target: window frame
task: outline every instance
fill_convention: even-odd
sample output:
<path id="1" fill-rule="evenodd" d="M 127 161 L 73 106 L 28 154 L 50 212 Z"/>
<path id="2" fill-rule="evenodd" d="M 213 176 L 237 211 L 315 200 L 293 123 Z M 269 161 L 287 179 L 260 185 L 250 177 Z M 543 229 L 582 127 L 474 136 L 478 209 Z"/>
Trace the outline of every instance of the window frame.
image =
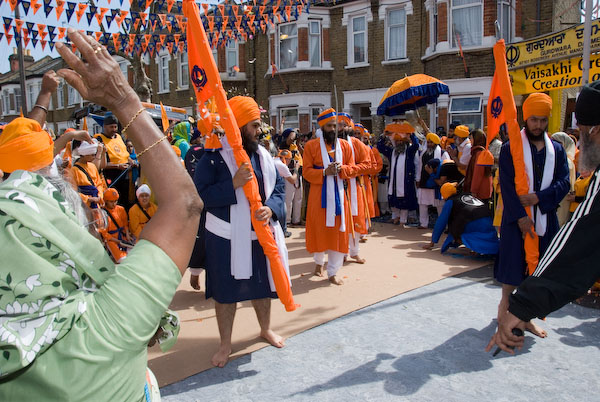
<path id="1" fill-rule="evenodd" d="M 299 27 L 296 21 L 277 25 L 276 35 L 277 43 L 276 49 L 277 57 L 277 67 L 279 71 L 289 70 L 297 68 L 298 64 L 298 58 L 299 46 L 298 39 L 299 41 L 298 35 L 298 31 Z M 282 41 L 291 40 L 296 39 L 296 46 L 295 65 L 291 66 L 282 67 L 281 60 L 281 49 Z M 281 27 L 294 25 L 295 24 L 296 28 L 296 35 L 290 37 L 288 34 L 288 37 L 282 40 L 281 37 Z"/>
<path id="2" fill-rule="evenodd" d="M 189 88 L 189 82 L 190 78 L 189 71 L 189 60 L 187 52 L 179 52 L 177 56 L 177 60 L 178 84 L 178 90 L 184 90 Z M 187 77 L 187 84 L 183 84 L 183 77 Z M 186 61 L 187 62 L 183 63 L 182 59 L 185 55 Z M 184 68 L 185 65 L 185 70 Z"/>
<path id="3" fill-rule="evenodd" d="M 453 49 L 457 49 L 459 48 L 454 31 L 453 12 L 457 10 L 469 8 L 480 7 L 481 11 L 481 18 L 479 22 L 481 27 L 481 34 L 480 38 L 479 43 L 475 44 L 470 44 L 466 46 L 461 42 L 461 47 L 464 48 L 483 46 L 484 30 L 484 0 L 476 0 L 472 3 L 461 5 L 456 6 L 453 4 L 455 0 L 449 0 L 449 13 L 448 11 L 449 25 L 448 23 L 449 35 L 448 33 L 450 48 Z"/>
<path id="4" fill-rule="evenodd" d="M 239 68 L 239 49 L 238 42 L 231 38 L 225 45 L 225 56 L 226 70 L 228 77 L 235 77 L 238 73 L 232 68 L 236 66 Z M 233 58 L 235 62 L 231 67 L 229 66 L 231 57 L 230 56 L 230 52 L 234 54 Z M 229 46 L 233 43 L 233 47 Z"/>
<path id="5" fill-rule="evenodd" d="M 483 97 L 479 94 L 475 94 L 471 95 L 455 96 L 450 97 L 450 101 L 448 107 L 448 114 L 450 121 L 459 120 L 462 124 L 461 115 L 464 119 L 465 116 L 477 116 L 479 120 L 479 124 L 474 127 L 469 126 L 470 129 L 479 128 L 483 128 Z M 476 97 L 479 101 L 478 104 L 479 108 L 466 109 L 453 111 L 453 106 L 456 100 L 461 99 L 475 99 Z"/>
<path id="6" fill-rule="evenodd" d="M 310 68 L 321 68 L 323 64 L 322 34 L 322 21 L 318 19 L 309 19 L 308 24 L 308 50 L 309 62 Z M 316 38 L 316 42 L 318 45 L 319 50 L 318 55 L 317 65 L 313 65 L 314 59 L 313 61 L 311 48 L 312 44 L 312 38 Z M 312 33 L 312 27 L 313 23 L 318 25 L 318 33 Z"/>
<path id="7" fill-rule="evenodd" d="M 11 91 L 8 90 L 10 89 L 3 89 L 2 92 L 2 114 L 4 115 L 8 115 L 12 112 L 14 112 L 10 107 L 10 97 Z"/>
<path id="8" fill-rule="evenodd" d="M 67 105 L 70 106 L 76 105 L 81 103 L 81 97 L 78 91 L 73 87 L 67 84 Z"/>
<path id="9" fill-rule="evenodd" d="M 64 98 L 64 85 L 65 85 L 61 79 L 57 87 L 56 93 L 57 101 L 56 110 L 64 109 L 65 105 Z"/>
<path id="10" fill-rule="evenodd" d="M 385 61 L 395 61 L 402 60 L 407 58 L 407 13 L 404 7 L 397 7 L 386 10 L 385 26 Z M 397 58 L 390 58 L 391 34 L 390 29 L 397 26 L 403 27 L 404 35 L 404 42 L 402 48 L 401 56 Z M 390 14 L 397 11 L 403 11 L 403 22 L 400 24 L 394 26 L 390 25 Z"/>
<path id="11" fill-rule="evenodd" d="M 354 14 L 349 16 L 348 21 L 348 46 L 347 50 L 348 54 L 348 60 L 349 66 L 355 66 L 368 65 L 368 17 L 366 13 L 361 13 L 359 14 Z M 364 60 L 356 62 L 355 58 L 354 49 L 355 40 L 355 35 L 360 33 L 364 33 Z M 363 31 L 354 32 L 354 20 L 359 18 L 363 18 L 365 26 Z"/>
<path id="12" fill-rule="evenodd" d="M 158 94 L 166 93 L 170 92 L 169 72 L 169 68 L 170 54 L 157 55 L 158 75 Z M 166 69 L 166 83 L 165 81 L 164 72 Z M 163 61 L 166 61 L 165 65 L 162 65 Z"/>
<path id="13" fill-rule="evenodd" d="M 510 43 L 514 41 L 515 35 L 515 19 L 513 14 L 514 6 L 514 0 L 497 0 L 497 19 L 499 23 L 500 29 L 500 38 L 504 39 L 506 43 Z M 505 37 L 503 31 L 505 14 L 504 11 L 504 7 L 508 7 L 508 27 L 509 31 L 508 33 L 508 37 Z"/>
<path id="14" fill-rule="evenodd" d="M 286 128 L 299 129 L 300 119 L 300 115 L 298 106 L 292 106 L 288 107 L 283 107 L 279 108 L 278 112 L 279 116 L 279 119 L 280 125 L 282 120 L 285 116 L 286 120 L 284 123 L 283 126 L 284 131 Z M 296 120 L 291 121 L 287 118 L 288 117 L 283 115 L 285 111 L 295 111 L 296 113 Z"/>
<path id="15" fill-rule="evenodd" d="M 315 131 L 320 127 L 317 120 L 318 116 L 324 109 L 324 105 L 309 105 L 310 111 L 310 125 L 311 129 L 315 130 Z"/>

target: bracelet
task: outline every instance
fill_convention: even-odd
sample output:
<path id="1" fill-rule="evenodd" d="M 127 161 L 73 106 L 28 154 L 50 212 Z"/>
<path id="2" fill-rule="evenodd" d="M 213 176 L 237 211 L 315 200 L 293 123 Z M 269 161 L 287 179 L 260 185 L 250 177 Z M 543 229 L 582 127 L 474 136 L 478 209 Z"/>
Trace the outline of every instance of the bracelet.
<path id="1" fill-rule="evenodd" d="M 137 155 L 138 160 L 143 154 L 151 149 L 162 141 L 166 139 L 168 137 L 163 135 L 161 138 L 149 146 L 138 154 Z"/>
<path id="2" fill-rule="evenodd" d="M 127 124 L 123 129 L 122 131 L 122 135 L 125 135 L 125 133 L 130 126 L 136 119 L 145 109 L 145 107 L 142 107 L 130 120 Z"/>
<path id="3" fill-rule="evenodd" d="M 36 107 L 41 109 L 46 113 L 48 113 L 48 109 L 45 107 L 39 104 L 35 104 L 33 107 L 33 108 L 37 108 Z"/>

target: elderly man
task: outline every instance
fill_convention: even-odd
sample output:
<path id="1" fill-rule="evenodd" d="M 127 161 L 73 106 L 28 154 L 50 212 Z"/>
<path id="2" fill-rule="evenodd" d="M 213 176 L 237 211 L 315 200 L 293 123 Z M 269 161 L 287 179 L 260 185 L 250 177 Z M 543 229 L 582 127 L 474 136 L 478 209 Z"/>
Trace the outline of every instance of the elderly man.
<path id="1" fill-rule="evenodd" d="M 287 262 L 287 250 L 282 229 L 278 221 L 285 219 L 285 188 L 284 181 L 276 170 L 272 156 L 258 141 L 261 131 L 260 108 L 251 97 L 237 96 L 228 101 L 241 132 L 243 146 L 251 162 L 251 168 L 245 163 L 237 168 L 232 149 L 224 136 L 221 140 L 222 149 L 215 152 L 206 151 L 198 162 L 194 179 L 199 193 L 206 204 L 205 243 L 206 297 L 215 299 L 215 308 L 220 337 L 220 346 L 211 361 L 214 366 L 225 367 L 232 349 L 231 338 L 234 319 L 238 302 L 251 300 L 260 326 L 260 335 L 273 346 L 280 348 L 284 346 L 284 339 L 273 331 L 270 325 L 271 299 L 277 296 L 270 282 L 266 258 L 263 249 L 251 228 L 250 206 L 242 188 L 255 174 L 263 206 L 255 212 L 256 219 L 271 227 L 280 250 L 281 257 Z"/>
<path id="2" fill-rule="evenodd" d="M 99 240 L 88 232 L 89 224 L 78 195 L 53 167 L 53 142 L 37 121 L 19 117 L 0 133 L 0 169 L 11 174 L 0 186 L 0 250 L 3 260 L 0 271 L 3 282 L 0 292 L 0 346 L 3 356 L 0 372 L 0 401 L 83 400 L 139 401 L 158 391 L 157 384 L 151 385 L 147 368 L 147 345 L 159 326 L 188 262 L 202 204 L 189 178 L 133 90 L 127 83 L 114 59 L 94 40 L 69 27 L 68 37 L 81 53 L 85 63 L 64 44 L 58 43 L 57 49 L 65 61 L 77 71 L 60 70 L 59 74 L 86 99 L 105 106 L 129 124 L 129 134 L 137 148 L 148 179 L 156 190 L 157 200 L 171 206 L 158 213 L 141 234 L 141 239 L 117 270 Z M 167 330 L 160 341 L 162 347 L 172 334 Z"/>
<path id="3" fill-rule="evenodd" d="M 598 233 L 600 226 L 600 172 L 600 115 L 597 111 L 600 107 L 600 81 L 596 81 L 582 88 L 575 107 L 575 114 L 580 131 L 581 152 L 580 159 L 581 169 L 594 172 L 585 198 L 572 217 L 558 232 L 541 258 L 535 272 L 521 283 L 514 294 L 511 294 L 506 309 L 500 314 L 498 330 L 487 346 L 488 352 L 495 344 L 512 355 L 515 347 L 521 348 L 525 337 L 512 335 L 512 329 L 517 328 L 524 329 L 529 321 L 536 317 L 542 318 L 585 293 L 600 276 L 600 266 L 598 262 L 600 251 L 597 245 Z"/>
<path id="4" fill-rule="evenodd" d="M 330 282 L 337 285 L 344 284 L 336 275 L 343 264 L 344 255 L 348 254 L 348 234 L 350 230 L 350 213 L 348 199 L 345 192 L 343 180 L 348 179 L 355 176 L 355 167 L 351 149 L 347 141 L 337 138 L 336 111 L 330 108 L 323 111 L 317 118 L 322 134 L 306 143 L 304 151 L 304 167 L 303 176 L 310 184 L 306 218 L 306 250 L 312 254 L 316 265 L 315 270 L 315 275 L 322 276 L 325 262 L 325 252 L 328 256 L 327 271 Z"/>
<path id="5" fill-rule="evenodd" d="M 125 171 L 133 164 L 126 146 L 121 136 L 118 132 L 118 119 L 113 113 L 106 113 L 103 124 L 103 133 L 95 135 L 96 139 L 104 144 L 106 151 L 106 164 L 102 172 L 109 186 L 114 187 L 118 191 L 121 196 L 121 200 L 127 208 L 132 205 L 133 200 L 130 193 L 130 172 Z"/>
<path id="6" fill-rule="evenodd" d="M 387 157 L 390 162 L 388 189 L 388 199 L 389 205 L 392 211 L 392 219 L 394 224 L 406 224 L 409 210 L 417 210 L 417 199 L 415 183 L 416 167 L 416 156 L 419 146 L 414 127 L 407 122 L 388 124 L 385 129 L 385 135 L 390 137 L 393 147 L 388 147 L 380 140 L 378 143 L 378 150 Z"/>
<path id="7" fill-rule="evenodd" d="M 542 255 L 559 229 L 556 211 L 560 202 L 569 191 L 569 171 L 565 152 L 560 144 L 550 139 L 547 134 L 548 120 L 552 107 L 552 101 L 548 95 L 541 93 L 534 93 L 529 95 L 523 104 L 523 116 L 526 124 L 521 133 L 525 163 L 530 185 L 529 194 L 517 195 L 515 187 L 515 171 L 509 141 L 502 145 L 499 159 L 500 183 L 504 206 L 500 231 L 500 250 L 494 266 L 494 276 L 502 285 L 502 295 L 498 310 L 498 316 L 502 316 L 507 310 L 509 297 L 515 289 L 526 278 L 526 266 L 524 250 L 524 236 L 529 236 L 534 228 L 539 238 L 539 253 Z M 545 332 L 532 323 L 527 323 L 528 328 L 538 336 L 545 336 Z M 525 208 L 532 208 L 532 219 L 527 214 Z"/>

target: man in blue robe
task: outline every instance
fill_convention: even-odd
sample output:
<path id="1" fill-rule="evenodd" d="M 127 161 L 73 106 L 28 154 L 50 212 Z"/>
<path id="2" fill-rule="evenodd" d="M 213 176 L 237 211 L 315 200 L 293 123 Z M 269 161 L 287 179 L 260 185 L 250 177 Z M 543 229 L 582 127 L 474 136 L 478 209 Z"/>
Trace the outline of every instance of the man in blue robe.
<path id="1" fill-rule="evenodd" d="M 214 152 L 206 151 L 197 164 L 194 180 L 206 208 L 205 238 L 206 298 L 214 297 L 216 314 L 220 336 L 220 347 L 211 360 L 214 366 L 224 367 L 231 353 L 231 337 L 237 302 L 251 300 L 261 329 L 260 335 L 275 347 L 284 347 L 284 339 L 270 329 L 271 298 L 277 297 L 272 284 L 265 255 L 251 227 L 249 204 L 242 190 L 243 185 L 252 178 L 252 172 L 245 163 L 238 169 L 231 149 L 224 136 L 221 140 L 223 148 Z M 261 124 L 259 107 L 251 97 L 233 97 L 229 102 L 240 128 L 243 146 L 249 157 L 256 177 L 263 205 L 255 214 L 256 218 L 270 225 L 272 230 L 282 230 L 277 220 L 285 218 L 285 183 L 277 173 L 271 155 L 257 143 Z M 281 258 L 288 260 L 282 231 L 280 239 L 274 233 L 279 247 L 283 241 L 284 254 Z"/>
<path id="2" fill-rule="evenodd" d="M 541 257 L 559 228 L 556 211 L 559 204 L 569 191 L 569 172 L 566 155 L 562 146 L 549 138 L 547 134 L 548 120 L 552 106 L 550 97 L 542 93 L 533 93 L 527 98 L 523 105 L 523 114 L 525 121 L 525 126 L 521 133 L 523 143 L 525 164 L 530 184 L 530 193 L 518 197 L 515 187 L 515 172 L 509 141 L 502 145 L 499 158 L 500 174 L 499 178 L 504 207 L 500 232 L 500 248 L 494 269 L 494 275 L 497 281 L 502 283 L 502 296 L 498 309 L 499 318 L 508 309 L 509 297 L 527 276 L 524 247 L 524 236 L 530 235 L 534 228 L 539 237 L 539 253 Z M 547 336 L 544 331 L 532 323 L 528 323 L 527 329 L 541 337 Z M 526 208 L 532 208 L 532 219 L 527 215 Z"/>
<path id="3" fill-rule="evenodd" d="M 385 136 L 378 142 L 377 147 L 380 152 L 387 157 L 390 162 L 388 189 L 388 200 L 392 213 L 392 219 L 394 224 L 406 224 L 409 210 L 416 210 L 418 205 L 416 191 L 415 178 L 416 170 L 415 157 L 419 148 L 419 143 L 417 138 L 414 133 L 414 128 L 407 122 L 401 123 L 393 123 L 386 126 L 384 134 L 390 138 L 393 148 L 385 144 Z M 405 141 L 410 133 L 410 142 Z"/>

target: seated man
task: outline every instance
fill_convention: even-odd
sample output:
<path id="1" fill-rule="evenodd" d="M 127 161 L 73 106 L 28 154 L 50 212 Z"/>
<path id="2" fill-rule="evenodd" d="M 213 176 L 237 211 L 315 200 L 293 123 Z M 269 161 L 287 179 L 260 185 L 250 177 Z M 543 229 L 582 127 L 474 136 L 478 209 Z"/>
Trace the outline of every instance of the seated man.
<path id="1" fill-rule="evenodd" d="M 127 255 L 128 249 L 132 247 L 135 242 L 135 238 L 130 235 L 127 213 L 123 207 L 117 204 L 119 197 L 117 190 L 113 188 L 109 188 L 104 193 L 104 200 L 105 204 L 104 209 L 108 216 L 108 223 L 107 228 L 99 230 L 106 242 L 106 245 L 116 263 L 120 263 Z"/>
<path id="2" fill-rule="evenodd" d="M 136 204 L 129 209 L 129 225 L 131 232 L 136 239 L 140 237 L 140 233 L 144 227 L 150 220 L 157 210 L 157 205 L 151 202 L 150 199 L 151 191 L 149 185 L 144 184 L 136 190 L 136 195 L 137 199 Z"/>
<path id="3" fill-rule="evenodd" d="M 431 250 L 439 240 L 447 225 L 449 233 L 441 249 L 442 254 L 450 247 L 458 247 L 461 243 L 478 254 L 493 255 L 498 252 L 499 242 L 492 220 L 491 212 L 486 204 L 469 194 L 457 194 L 456 184 L 446 182 L 441 189 L 441 193 L 446 202 L 442 211 L 436 222 L 431 241 L 429 245 L 423 246 L 424 249 Z"/>

